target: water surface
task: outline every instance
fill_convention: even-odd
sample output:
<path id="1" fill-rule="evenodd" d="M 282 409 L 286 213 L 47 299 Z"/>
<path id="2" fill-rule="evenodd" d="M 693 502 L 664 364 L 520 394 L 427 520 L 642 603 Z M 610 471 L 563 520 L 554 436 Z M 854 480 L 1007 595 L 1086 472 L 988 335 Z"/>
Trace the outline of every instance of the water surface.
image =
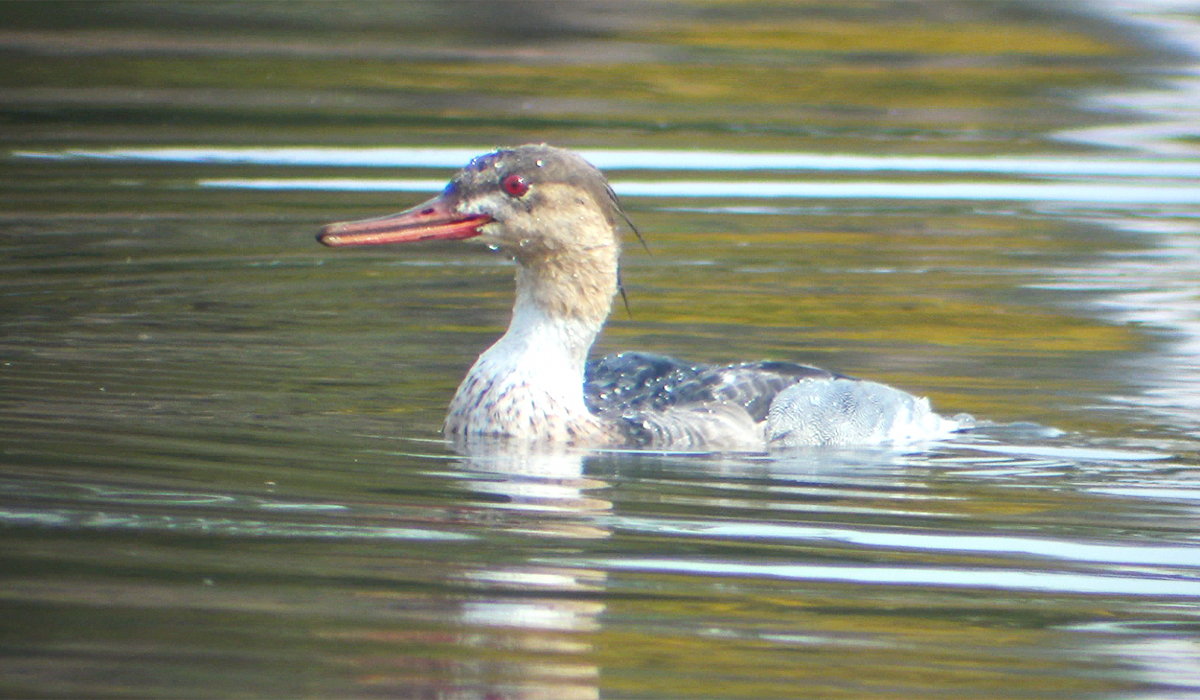
<path id="1" fill-rule="evenodd" d="M 1040 4 L 797 5 L 616 4 L 604 15 L 570 3 L 520 23 L 522 4 L 454 26 L 442 6 L 167 4 L 86 7 L 77 22 L 22 4 L 5 30 L 0 288 L 0 689 L 10 696 L 679 698 L 872 697 L 1168 698 L 1200 692 L 1200 362 L 1197 129 L 1186 108 L 1188 12 L 1060 15 Z M 617 309 L 595 352 L 636 348 L 710 362 L 770 358 L 812 363 L 926 394 L 943 413 L 972 412 L 982 427 L 944 443 L 893 449 L 704 454 L 604 451 L 456 453 L 439 438 L 444 407 L 468 364 L 504 329 L 511 300 L 512 264 L 467 243 L 332 252 L 312 240 L 321 223 L 398 211 L 437 189 L 469 157 L 494 145 L 543 140 L 579 148 L 607 171 L 648 245 L 628 236 L 622 271 L 630 310 Z M 1147 74 L 1180 82 L 1174 103 L 1151 91 Z M 1148 114 L 1094 110 L 1113 101 Z"/>

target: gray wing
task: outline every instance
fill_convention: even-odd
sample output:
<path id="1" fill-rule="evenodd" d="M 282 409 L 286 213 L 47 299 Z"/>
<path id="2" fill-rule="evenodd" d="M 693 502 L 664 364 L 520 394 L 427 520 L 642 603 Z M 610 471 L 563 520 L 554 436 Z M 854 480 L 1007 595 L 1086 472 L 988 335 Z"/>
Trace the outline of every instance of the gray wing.
<path id="1" fill-rule="evenodd" d="M 843 377 L 817 368 L 796 363 L 768 361 L 723 365 L 696 365 L 653 353 L 625 352 L 589 362 L 585 375 L 585 401 L 589 409 L 618 425 L 629 443 L 635 445 L 701 445 L 713 447 L 714 443 L 749 444 L 762 440 L 762 424 L 776 395 L 788 387 L 808 378 L 830 379 Z"/>

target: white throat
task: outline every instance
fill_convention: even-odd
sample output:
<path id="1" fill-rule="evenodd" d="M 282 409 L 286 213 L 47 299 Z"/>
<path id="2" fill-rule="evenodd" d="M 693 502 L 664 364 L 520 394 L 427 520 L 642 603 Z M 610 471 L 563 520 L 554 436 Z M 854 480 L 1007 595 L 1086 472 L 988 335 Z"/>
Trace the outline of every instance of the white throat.
<path id="1" fill-rule="evenodd" d="M 594 442 L 602 427 L 597 418 L 587 410 L 583 397 L 584 370 L 588 353 L 600 329 L 600 324 L 575 317 L 563 317 L 549 312 L 519 293 L 508 331 L 478 358 L 459 387 L 451 403 L 445 426 L 447 435 L 484 435 L 537 436 L 557 442 L 573 442 L 583 437 Z"/>

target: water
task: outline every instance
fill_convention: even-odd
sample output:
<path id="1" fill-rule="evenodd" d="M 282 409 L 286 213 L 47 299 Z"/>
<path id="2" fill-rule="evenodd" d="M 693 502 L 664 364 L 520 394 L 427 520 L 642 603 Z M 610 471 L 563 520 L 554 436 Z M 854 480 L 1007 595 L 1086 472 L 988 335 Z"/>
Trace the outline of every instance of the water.
<path id="1" fill-rule="evenodd" d="M 83 6 L 77 24 L 31 5 L 14 5 L 4 53 L 0 242 L 0 692 L 8 696 L 677 698 L 872 697 L 1168 698 L 1200 693 L 1200 430 L 1196 135 L 1186 11 L 1108 8 L 1059 18 L 1035 6 L 895 4 L 882 13 L 844 4 L 783 7 L 632 4 L 598 16 L 577 5 L 514 25 L 503 11 L 450 29 L 441 5 L 280 5 Z M 772 358 L 809 362 L 926 394 L 943 413 L 972 412 L 984 425 L 951 441 L 904 450 L 797 450 L 766 455 L 597 451 L 457 454 L 438 439 L 445 405 L 467 366 L 507 323 L 512 266 L 466 243 L 332 252 L 312 240 L 321 223 L 396 211 L 440 187 L 455 167 L 493 144 L 545 140 L 580 148 L 607 171 L 649 247 L 628 240 L 622 270 L 631 310 L 616 310 L 596 352 L 636 348 L 711 362 Z M 1152 93 L 1142 78 L 1153 69 L 1175 82 Z M 1009 36 L 1021 50 L 991 49 L 978 38 Z M 1149 116 L 1090 110 L 1099 104 L 1148 109 Z"/>

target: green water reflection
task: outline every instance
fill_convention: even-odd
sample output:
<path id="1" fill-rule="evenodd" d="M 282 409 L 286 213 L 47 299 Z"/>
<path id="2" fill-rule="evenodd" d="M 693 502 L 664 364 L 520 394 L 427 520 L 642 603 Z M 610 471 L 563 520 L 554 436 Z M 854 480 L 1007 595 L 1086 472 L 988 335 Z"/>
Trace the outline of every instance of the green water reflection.
<path id="1" fill-rule="evenodd" d="M 281 141 L 478 143 L 541 140 L 574 143 L 722 148 L 857 149 L 863 138 L 891 151 L 948 152 L 1043 150 L 1038 134 L 1096 119 L 1074 108 L 1064 91 L 1115 87 L 1131 81 L 1121 69 L 1140 49 L 1111 31 L 1102 34 L 1044 7 L 961 2 L 951 10 L 932 3 L 874 5 L 650 3 L 613 4 L 601 12 L 576 4 L 462 2 L 386 5 L 306 4 L 306 11 L 277 13 L 234 3 L 205 7 L 190 3 L 95 5 L 71 19 L 33 4 L 13 3 L 0 61 L 6 120 L 22 137 L 40 140 L 103 139 L 268 143 Z"/>
<path id="2" fill-rule="evenodd" d="M 625 204 L 650 250 L 627 240 L 623 274 L 631 311 L 614 314 L 597 352 L 639 348 L 710 362 L 773 357 L 814 363 L 928 394 L 939 408 L 1001 423 L 972 442 L 910 453 L 796 453 L 784 455 L 500 454 L 462 458 L 438 440 L 443 411 L 465 368 L 508 322 L 513 269 L 484 249 L 440 245 L 348 252 L 323 250 L 312 239 L 320 223 L 394 211 L 422 198 L 408 193 L 206 189 L 203 179 L 448 177 L 444 170 L 32 158 L 10 154 L 130 146 L 449 146 L 551 141 L 565 146 L 873 154 L 1104 155 L 1053 139 L 1054 132 L 1113 119 L 1084 107 L 1084 96 L 1137 86 L 1167 56 L 1102 18 L 1037 3 L 236 3 L 53 3 L 6 3 L 0 42 L 0 562 L 0 694 L 21 697 L 510 697 L 514 698 L 1163 697 L 1196 691 L 1196 420 L 1147 409 L 1168 336 L 1102 312 L 1097 280 L 1141 281 L 1165 247 L 1129 221 L 1188 231 L 1196 207 L 940 201 L 629 198 Z M 839 580 L 755 574 L 788 566 L 851 572 Z M 971 182 L 975 173 L 908 174 L 890 181 Z M 780 172 L 772 179 L 856 180 L 860 174 Z M 996 573 L 991 586 L 954 580 L 956 571 Z M 1054 587 L 1011 583 L 1044 574 Z M 1149 277 L 1133 291 L 1162 292 Z"/>

